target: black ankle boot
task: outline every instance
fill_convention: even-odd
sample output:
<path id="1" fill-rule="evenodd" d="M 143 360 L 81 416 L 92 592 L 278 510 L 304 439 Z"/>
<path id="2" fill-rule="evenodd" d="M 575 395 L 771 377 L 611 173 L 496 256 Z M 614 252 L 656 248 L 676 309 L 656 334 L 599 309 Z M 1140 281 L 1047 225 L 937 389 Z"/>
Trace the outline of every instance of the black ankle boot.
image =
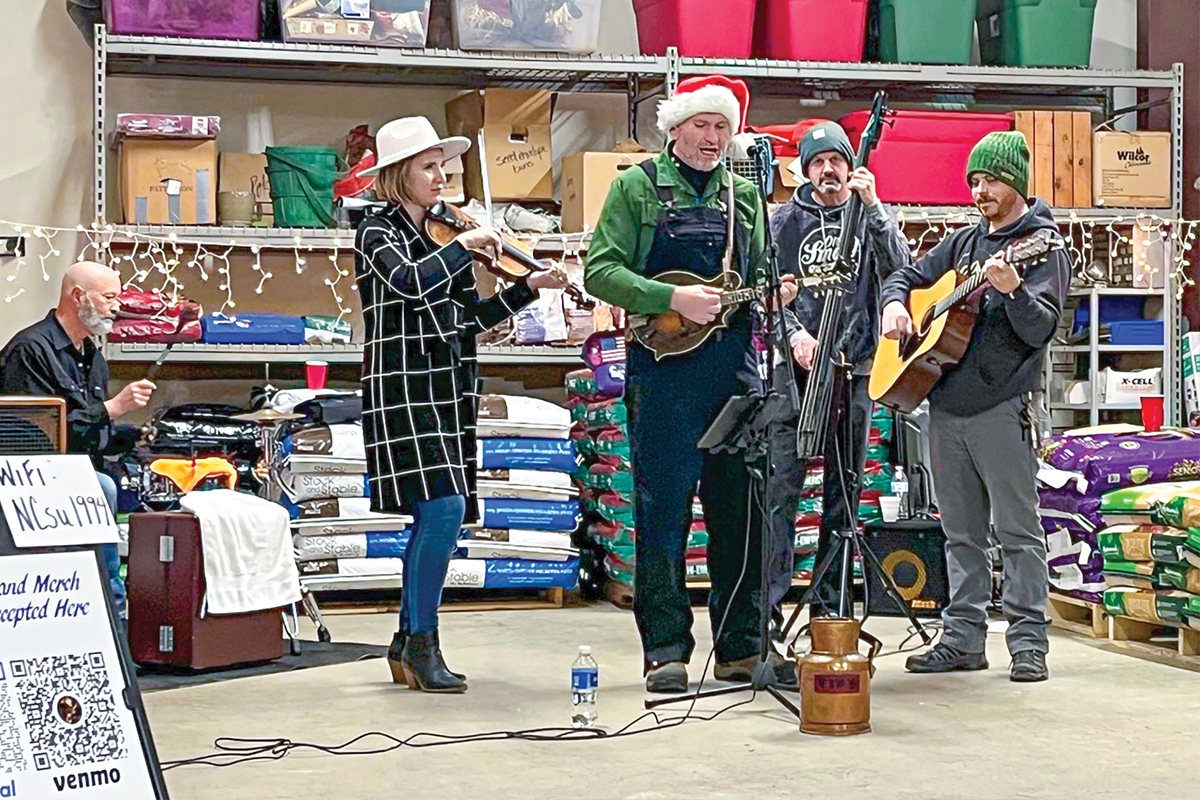
<path id="1" fill-rule="evenodd" d="M 467 684 L 449 672 L 438 649 L 436 633 L 413 633 L 407 637 L 401 660 L 409 688 L 428 692 L 451 693 L 461 693 L 467 691 Z"/>
<path id="2" fill-rule="evenodd" d="M 403 632 L 397 631 L 387 652 L 387 658 L 395 683 L 407 683 L 402 659 L 402 655 L 407 635 Z M 460 680 L 466 682 L 466 675 L 447 669 L 449 673 Z M 440 635 L 436 633 L 434 635 L 439 657 L 441 657 L 440 642 Z M 442 660 L 444 665 L 444 656 Z"/>
<path id="3" fill-rule="evenodd" d="M 466 682 L 467 678 L 464 674 L 450 670 L 444 659 L 440 646 L 440 633 L 436 632 L 434 634 L 434 640 L 438 655 L 446 669 L 450 674 L 462 681 Z"/>
<path id="4" fill-rule="evenodd" d="M 403 663 L 402 656 L 406 639 L 406 634 L 398 631 L 394 634 L 392 642 L 387 651 L 387 660 L 391 673 L 393 682 L 399 684 L 408 684 L 408 679 Z"/>

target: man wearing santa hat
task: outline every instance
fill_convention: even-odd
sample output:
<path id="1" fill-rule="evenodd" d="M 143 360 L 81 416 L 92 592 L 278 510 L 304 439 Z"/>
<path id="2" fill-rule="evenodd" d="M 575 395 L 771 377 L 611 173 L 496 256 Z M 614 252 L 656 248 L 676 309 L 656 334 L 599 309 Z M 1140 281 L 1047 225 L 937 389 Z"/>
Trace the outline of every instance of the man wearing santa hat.
<path id="1" fill-rule="evenodd" d="M 742 682 L 752 679 L 760 649 L 759 608 L 762 600 L 758 524 L 751 520 L 749 481 L 742 455 L 714 455 L 695 445 L 731 396 L 745 393 L 752 331 L 751 310 L 743 305 L 729 318 L 729 325 L 693 352 L 659 359 L 637 342 L 629 343 L 626 392 L 635 492 L 636 565 L 634 610 L 642 640 L 647 691 L 670 693 L 687 691 L 687 664 L 693 652 L 692 615 L 685 579 L 687 541 L 693 518 L 692 501 L 698 483 L 708 536 L 707 565 L 711 580 L 710 619 L 714 631 L 717 679 Z M 751 183 L 729 172 L 722 162 L 732 138 L 743 130 L 750 97 L 745 83 L 720 76 L 687 78 L 658 110 L 658 126 L 669 142 L 660 155 L 622 173 L 611 187 L 588 251 L 584 285 L 592 295 L 634 314 L 657 314 L 672 310 L 701 325 L 713 321 L 721 310 L 720 291 L 706 286 L 675 286 L 654 278 L 667 271 L 686 270 L 708 279 L 733 269 L 749 285 L 762 279 L 765 269 L 765 205 Z M 779 685 L 796 687 L 794 667 L 774 654 L 767 674 Z M 785 305 L 796 296 L 795 283 L 788 281 L 781 293 Z"/>

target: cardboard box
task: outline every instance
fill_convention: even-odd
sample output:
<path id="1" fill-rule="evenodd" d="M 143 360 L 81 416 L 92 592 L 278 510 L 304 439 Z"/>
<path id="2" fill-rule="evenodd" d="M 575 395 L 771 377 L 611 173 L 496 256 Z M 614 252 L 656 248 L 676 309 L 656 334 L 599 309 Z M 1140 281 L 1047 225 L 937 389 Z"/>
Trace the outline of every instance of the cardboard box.
<path id="1" fill-rule="evenodd" d="M 553 200 L 551 136 L 552 93 L 539 90 L 489 89 L 469 92 L 450 101 L 446 106 L 446 118 L 449 135 L 467 136 L 474 144 L 464 162 L 464 179 L 468 198 L 483 199 L 483 187 L 478 150 L 479 134 L 483 136 L 492 199 L 498 201 Z"/>
<path id="2" fill-rule="evenodd" d="M 1167 132 L 1128 132 L 1102 131 L 1094 134 L 1093 162 L 1093 188 L 1096 206 L 1166 208 L 1171 206 L 1171 135 Z"/>
<path id="3" fill-rule="evenodd" d="M 577 232 L 595 228 L 611 185 L 621 172 L 655 156 L 655 153 L 582 152 L 570 155 L 563 159 L 562 176 L 562 229 L 566 232 Z"/>
<path id="4" fill-rule="evenodd" d="M 216 220 L 218 150 L 216 140 L 195 140 L 138 138 L 120 140 L 120 184 L 125 223 L 131 224 L 169 225 L 214 224 Z"/>
<path id="5" fill-rule="evenodd" d="M 464 171 L 464 164 L 461 156 L 457 156 L 444 163 L 443 168 L 447 182 L 441 194 L 442 199 L 446 202 L 456 204 L 462 204 L 465 200 Z"/>
<path id="6" fill-rule="evenodd" d="M 271 198 L 269 181 L 266 171 L 267 160 L 265 154 L 249 153 L 221 153 L 220 158 L 219 191 L 250 192 L 261 214 L 263 223 L 268 226 L 273 226 L 273 208 Z"/>
<path id="7" fill-rule="evenodd" d="M 770 202 L 780 204 L 788 202 L 803 181 L 793 173 L 791 167 L 793 163 L 799 161 L 798 157 L 778 157 L 774 186 Z M 795 167 L 799 168 L 798 162 Z"/>

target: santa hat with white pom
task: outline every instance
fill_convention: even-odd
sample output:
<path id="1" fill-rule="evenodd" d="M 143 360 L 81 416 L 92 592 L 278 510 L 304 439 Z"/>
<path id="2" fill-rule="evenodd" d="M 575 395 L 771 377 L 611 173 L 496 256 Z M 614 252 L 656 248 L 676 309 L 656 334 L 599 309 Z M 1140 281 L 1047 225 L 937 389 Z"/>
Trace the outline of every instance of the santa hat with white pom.
<path id="1" fill-rule="evenodd" d="M 669 136 L 671 130 L 691 117 L 703 113 L 717 113 L 726 117 L 734 134 L 740 133 L 744 129 L 750 98 L 748 87 L 743 81 L 720 75 L 690 77 L 680 82 L 672 96 L 660 104 L 658 111 L 658 129 Z"/>

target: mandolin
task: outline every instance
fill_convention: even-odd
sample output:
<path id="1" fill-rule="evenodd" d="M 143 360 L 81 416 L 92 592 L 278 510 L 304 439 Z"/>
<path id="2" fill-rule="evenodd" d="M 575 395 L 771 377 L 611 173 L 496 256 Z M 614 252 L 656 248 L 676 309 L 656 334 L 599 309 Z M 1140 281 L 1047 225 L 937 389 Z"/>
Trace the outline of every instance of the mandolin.
<path id="1" fill-rule="evenodd" d="M 722 308 L 715 319 L 704 325 L 689 320 L 673 310 L 656 314 L 630 315 L 627 321 L 628 336 L 650 350 L 658 360 L 691 352 L 699 348 L 717 331 L 727 327 L 729 319 L 738 306 L 746 302 L 765 299 L 765 290 L 761 287 L 743 287 L 741 277 L 733 271 L 706 279 L 684 270 L 674 270 L 655 275 L 654 280 L 677 286 L 704 285 L 722 289 L 721 304 Z M 796 277 L 797 285 L 801 288 L 830 287 L 848 282 L 851 278 L 839 271 L 808 277 Z"/>
<path id="2" fill-rule="evenodd" d="M 904 413 L 910 413 L 925 399 L 947 370 L 955 365 L 964 355 L 972 337 L 983 289 L 988 285 L 981 264 L 977 262 L 964 272 L 950 270 L 931 286 L 911 291 L 908 308 L 914 323 L 915 334 L 898 340 L 880 337 L 869 381 L 869 392 L 871 399 Z M 1055 231 L 1043 229 L 1014 243 L 1003 252 L 1004 260 L 1021 274 L 1032 265 L 1044 262 L 1052 251 L 1065 249 L 1065 242 Z"/>

